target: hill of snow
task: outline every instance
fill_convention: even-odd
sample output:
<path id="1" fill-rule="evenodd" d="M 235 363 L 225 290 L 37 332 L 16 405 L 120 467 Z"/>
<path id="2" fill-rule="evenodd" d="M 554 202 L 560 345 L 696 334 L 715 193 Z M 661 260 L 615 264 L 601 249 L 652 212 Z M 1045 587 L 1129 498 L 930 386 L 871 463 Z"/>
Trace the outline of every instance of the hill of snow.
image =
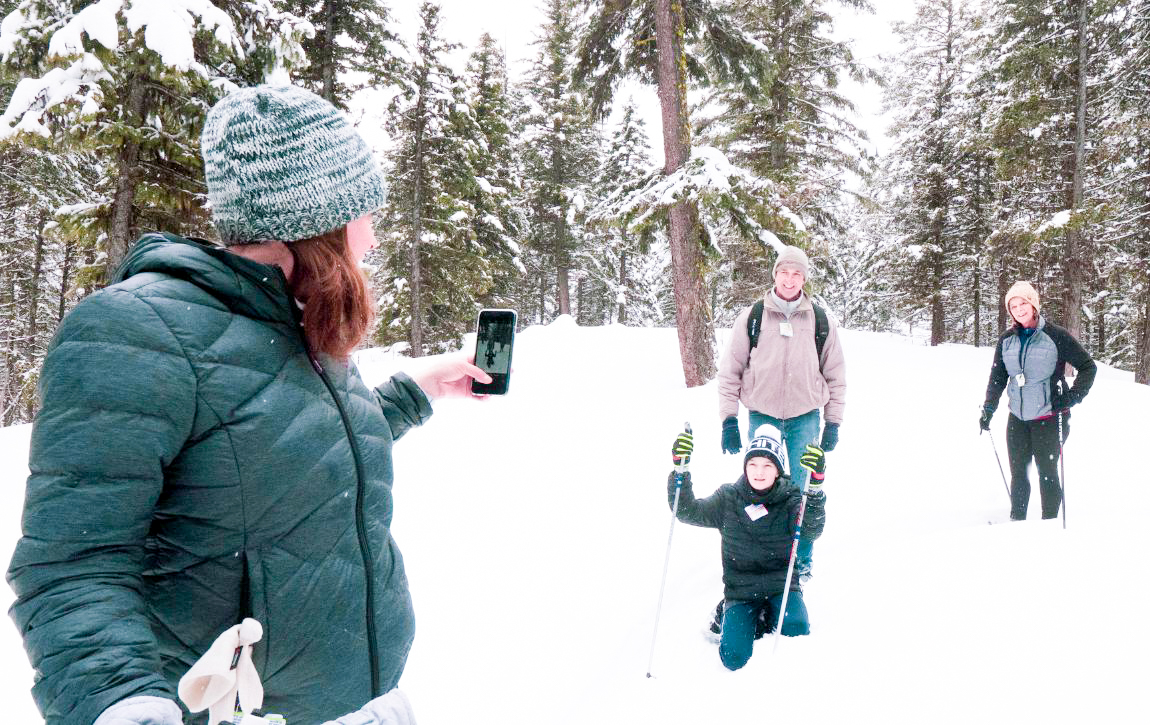
<path id="1" fill-rule="evenodd" d="M 721 455 L 715 384 L 688 390 L 683 384 L 674 329 L 582 328 L 564 318 L 520 333 L 510 396 L 486 401 L 441 401 L 432 420 L 397 444 L 394 533 L 405 555 L 418 620 L 416 641 L 401 686 L 410 696 L 421 725 L 687 724 L 728 722 L 851 723 L 1043 723 L 1132 722 L 1142 717 L 1150 633 L 1147 611 L 1150 528 L 1143 524 L 1150 501 L 1150 447 L 1144 444 L 1150 388 L 1133 384 L 1130 374 L 1103 367 L 1087 401 L 1074 409 L 1065 461 L 1069 523 L 1040 521 L 1037 489 L 1026 522 L 998 525 L 1009 517 L 1007 496 L 989 439 L 976 428 L 993 350 L 953 345 L 931 348 L 901 336 L 845 331 L 849 395 L 840 446 L 828 456 L 826 533 L 815 546 L 814 577 L 804 590 L 813 625 L 810 637 L 759 642 L 748 666 L 735 674 L 725 670 L 702 632 L 721 593 L 718 532 L 676 524 L 651 680 L 646 675 L 670 519 L 664 493 L 671 441 L 689 420 L 697 438 L 692 470 L 700 496 L 740 474 L 741 456 Z M 17 539 L 30 425 L 0 430 L 0 561 L 5 567 Z M 13 625 L 0 623 L 0 695 L 6 722 L 42 724 L 31 700 L 32 673 Z M 365 379 L 377 382 L 406 362 L 369 350 L 359 357 Z M 993 434 L 1005 467 L 1005 401 L 993 423 Z M 0 586 L 0 604 L 10 604 L 11 592 Z"/>

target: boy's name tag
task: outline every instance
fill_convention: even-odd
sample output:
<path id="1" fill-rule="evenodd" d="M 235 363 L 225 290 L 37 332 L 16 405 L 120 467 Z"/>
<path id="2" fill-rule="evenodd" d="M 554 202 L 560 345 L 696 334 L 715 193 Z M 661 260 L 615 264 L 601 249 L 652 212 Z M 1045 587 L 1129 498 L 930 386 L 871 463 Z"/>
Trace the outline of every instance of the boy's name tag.
<path id="1" fill-rule="evenodd" d="M 764 516 L 768 513 L 767 508 L 761 504 L 753 504 L 745 507 L 745 510 L 752 521 L 755 521 Z"/>
<path id="2" fill-rule="evenodd" d="M 789 321 L 779 322 L 779 326 L 780 334 L 784 337 L 789 337 L 793 336 L 793 325 Z"/>

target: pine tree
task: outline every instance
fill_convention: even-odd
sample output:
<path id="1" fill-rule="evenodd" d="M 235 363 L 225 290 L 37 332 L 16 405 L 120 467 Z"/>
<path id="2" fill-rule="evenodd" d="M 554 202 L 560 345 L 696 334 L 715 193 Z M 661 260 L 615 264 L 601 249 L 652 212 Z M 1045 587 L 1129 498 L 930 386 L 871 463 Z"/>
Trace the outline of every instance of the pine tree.
<path id="1" fill-rule="evenodd" d="M 389 159 L 391 186 L 388 204 L 383 211 L 384 263 L 375 280 L 383 292 L 377 341 L 386 344 L 406 340 L 414 357 L 456 346 L 474 319 L 478 302 L 494 290 L 494 268 L 505 262 L 509 248 L 501 242 L 493 251 L 478 242 L 475 230 L 488 224 L 483 209 L 495 203 L 476 174 L 474 163 L 481 157 L 485 140 L 471 108 L 467 105 L 465 85 L 445 60 L 458 45 L 445 41 L 439 34 L 440 6 L 425 1 L 420 10 L 421 23 L 403 91 L 392 108 L 390 132 L 397 143 Z"/>
<path id="2" fill-rule="evenodd" d="M 402 60 L 394 51 L 400 46 L 398 37 L 390 30 L 391 16 L 387 6 L 375 0 L 288 0 L 282 3 L 285 10 L 309 21 L 315 30 L 312 36 L 302 39 L 302 47 L 310 63 L 295 73 L 296 82 L 341 107 L 358 91 L 371 86 L 387 86 L 396 83 L 403 73 Z"/>
<path id="3" fill-rule="evenodd" d="M 513 112 L 504 55 L 492 37 L 484 32 L 468 63 L 468 99 L 481 136 L 473 161 L 477 184 L 471 202 L 475 210 L 471 220 L 474 237 L 492 263 L 490 290 L 478 300 L 486 307 L 505 307 L 513 303 L 513 290 L 522 280 L 526 271 L 520 259 L 521 249 L 518 242 L 527 223 L 522 210 L 522 173 L 513 140 Z"/>
<path id="4" fill-rule="evenodd" d="M 1150 384 L 1150 0 L 1133 0 L 1095 9 L 1096 14 L 1110 17 L 1112 24 L 1097 52 L 1109 59 L 1099 83 L 1106 90 L 1102 99 L 1100 161 L 1100 202 L 1110 211 L 1098 226 L 1096 236 L 1099 283 L 1097 291 L 1088 297 L 1084 308 L 1094 332 L 1094 353 L 1098 359 L 1134 371 L 1137 383 Z"/>
<path id="5" fill-rule="evenodd" d="M 998 182 L 1009 187 L 1014 211 L 1008 223 L 1014 230 L 1028 232 L 1033 239 L 1031 274 L 1018 275 L 1035 281 L 1046 302 L 1044 309 L 1076 336 L 1080 335 L 1082 300 L 1097 283 L 1091 239 L 1083 233 L 1096 221 L 1099 213 L 1094 187 L 1085 181 L 1092 173 L 1086 145 L 1097 145 L 1097 95 L 1088 93 L 1092 77 L 1106 61 L 1095 51 L 1105 33 L 1104 16 L 1092 11 L 1100 7 L 1088 0 L 1052 4 L 1038 0 L 1016 0 L 1001 5 L 989 42 L 997 61 L 992 71 L 999 98 L 994 140 L 998 151 Z"/>
<path id="6" fill-rule="evenodd" d="M 688 83 L 726 83 L 759 97 L 769 60 L 760 45 L 732 21 L 733 11 L 729 4 L 700 0 L 625 0 L 618 2 L 586 3 L 591 10 L 591 22 L 580 41 L 577 77 L 590 82 L 594 108 L 601 112 L 608 108 L 613 91 L 624 76 L 631 76 L 657 85 L 661 105 L 664 148 L 664 172 L 668 177 L 682 169 L 692 158 L 687 96 Z M 676 318 L 685 379 L 688 386 L 703 385 L 715 375 L 713 327 L 706 292 L 707 254 L 713 248 L 702 224 L 697 202 L 679 199 L 666 210 L 672 260 Z"/>
<path id="7" fill-rule="evenodd" d="M 218 97 L 220 86 L 300 61 L 295 18 L 277 11 L 268 0 L 220 3 L 243 21 L 239 24 L 222 8 L 207 2 L 185 5 L 153 0 L 137 0 L 130 4 L 101 3 L 82 7 L 45 0 L 23 0 L 6 20 L 0 45 L 10 71 L 23 77 L 0 120 L 0 137 L 43 136 L 61 149 L 89 150 L 99 158 L 103 173 L 96 187 L 104 200 L 95 213 L 99 223 L 90 227 L 103 254 L 102 282 L 107 280 L 141 231 L 158 228 L 180 233 L 206 232 L 209 226 L 201 202 L 203 190 L 198 140 L 206 108 Z"/>
<path id="8" fill-rule="evenodd" d="M 962 105 L 961 91 L 971 72 L 967 58 L 971 20 L 960 0 L 926 0 L 919 4 L 914 22 L 895 25 L 903 45 L 886 104 L 898 110 L 893 128 L 897 140 L 887 178 L 901 193 L 892 200 L 895 207 L 894 224 L 904 239 L 905 253 L 901 260 L 900 286 L 903 291 L 903 305 L 909 314 L 918 309 L 929 310 L 932 346 L 948 340 L 947 312 L 956 310 L 952 300 L 963 298 L 964 280 L 958 270 L 965 240 L 956 213 L 963 144 Z"/>
<path id="9" fill-rule="evenodd" d="M 576 260 L 585 242 L 580 217 L 588 198 L 587 187 L 597 166 L 596 153 L 599 141 L 593 125 L 587 98 L 572 77 L 572 59 L 578 31 L 573 0 L 547 0 L 546 18 L 536 45 L 540 49 L 523 84 L 522 93 L 526 107 L 523 112 L 520 143 L 524 164 L 524 180 L 529 218 L 525 238 L 530 253 L 526 260 L 533 300 L 524 300 L 526 309 L 538 309 L 533 318 L 542 323 L 555 315 L 573 314 L 571 283 Z M 548 293 L 554 291 L 553 303 L 549 304 Z"/>
<path id="10" fill-rule="evenodd" d="M 623 108 L 619 125 L 609 139 L 595 186 L 600 195 L 589 215 L 593 225 L 603 230 L 603 244 L 595 246 L 586 253 L 584 266 L 604 295 L 602 320 L 623 323 L 649 323 L 660 318 L 655 303 L 658 291 L 647 286 L 658 279 L 658 272 L 652 273 L 652 264 L 656 270 L 662 267 L 651 255 L 651 246 L 658 235 L 651 227 L 633 231 L 630 227 L 633 215 L 622 212 L 617 203 L 646 186 L 656 170 L 649 156 L 649 143 L 643 119 L 638 116 L 633 100 L 629 99 Z M 660 280 L 659 288 L 669 284 L 669 280 Z"/>
<path id="11" fill-rule="evenodd" d="M 743 28 L 769 49 L 770 65 L 766 86 L 758 96 L 748 95 L 738 86 L 720 85 L 706 97 L 705 103 L 716 107 L 701 124 L 706 139 L 726 152 L 733 163 L 781 184 L 790 209 L 810 220 L 812 232 L 831 226 L 842 229 L 842 222 L 831 213 L 840 197 L 846 172 L 861 176 L 865 132 L 848 119 L 855 106 L 837 87 L 845 75 L 857 81 L 878 80 L 877 74 L 854 60 L 849 44 L 830 38 L 834 18 L 823 8 L 823 0 L 751 0 L 740 5 Z M 850 0 L 844 4 L 870 11 L 866 0 Z M 785 228 L 779 234 L 787 241 L 793 241 Z"/>

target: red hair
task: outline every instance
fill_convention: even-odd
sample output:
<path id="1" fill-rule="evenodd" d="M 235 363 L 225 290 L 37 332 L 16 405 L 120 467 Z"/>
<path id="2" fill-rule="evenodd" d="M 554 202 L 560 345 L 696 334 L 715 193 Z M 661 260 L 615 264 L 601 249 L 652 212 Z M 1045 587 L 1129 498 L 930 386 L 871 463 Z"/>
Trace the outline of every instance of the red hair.
<path id="1" fill-rule="evenodd" d="M 295 260 L 290 285 L 294 296 L 304 304 L 302 326 L 310 350 L 325 353 L 345 361 L 367 335 L 375 319 L 374 303 L 368 283 L 348 245 L 346 226 L 319 235 L 287 244 Z"/>

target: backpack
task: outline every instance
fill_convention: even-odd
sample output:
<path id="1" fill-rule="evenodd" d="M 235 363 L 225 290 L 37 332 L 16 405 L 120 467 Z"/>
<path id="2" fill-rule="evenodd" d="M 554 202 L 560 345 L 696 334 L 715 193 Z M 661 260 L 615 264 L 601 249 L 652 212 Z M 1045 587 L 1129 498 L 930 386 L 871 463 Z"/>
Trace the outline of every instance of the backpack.
<path id="1" fill-rule="evenodd" d="M 822 355 L 825 342 L 829 334 L 829 323 L 825 310 L 812 300 L 812 306 L 814 311 L 816 324 L 814 334 L 817 353 L 821 372 L 822 364 Z M 750 353 L 757 345 L 759 337 L 764 309 L 764 300 L 760 299 L 754 303 L 747 321 L 747 331 L 750 343 L 748 354 L 748 365 Z"/>

